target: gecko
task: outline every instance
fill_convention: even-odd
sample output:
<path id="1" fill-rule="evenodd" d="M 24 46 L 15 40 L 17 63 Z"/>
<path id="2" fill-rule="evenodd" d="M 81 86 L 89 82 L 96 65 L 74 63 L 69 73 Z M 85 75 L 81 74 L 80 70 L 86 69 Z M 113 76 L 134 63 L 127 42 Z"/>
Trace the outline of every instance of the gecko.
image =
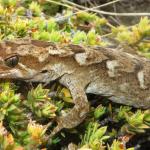
<path id="1" fill-rule="evenodd" d="M 30 39 L 16 39 L 9 41 L 4 41 L 0 42 L 0 79 L 17 79 L 22 80 L 28 82 L 40 82 L 48 84 L 49 83 L 56 80 L 63 85 L 69 89 L 73 99 L 74 106 L 67 114 L 60 116 L 56 118 L 57 125 L 52 132 L 51 136 L 55 135 L 59 131 L 64 128 L 70 129 L 75 127 L 81 123 L 86 117 L 90 109 L 90 106 L 86 94 L 90 93 L 108 97 L 113 102 L 131 106 L 145 109 L 150 108 L 150 60 L 146 58 L 136 55 L 110 48 L 106 48 L 99 46 L 89 46 L 70 44 L 62 44 Z"/>

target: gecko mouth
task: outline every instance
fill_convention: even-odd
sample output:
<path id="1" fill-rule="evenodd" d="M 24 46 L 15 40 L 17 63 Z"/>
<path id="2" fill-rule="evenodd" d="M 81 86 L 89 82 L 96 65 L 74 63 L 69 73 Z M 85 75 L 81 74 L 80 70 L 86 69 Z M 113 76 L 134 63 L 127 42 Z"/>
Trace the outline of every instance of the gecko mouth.
<path id="1" fill-rule="evenodd" d="M 9 72 L 3 72 L 5 73 L 1 72 L 0 74 L 0 78 L 6 78 L 11 75 L 13 74 Z"/>
<path id="2" fill-rule="evenodd" d="M 32 76 L 36 76 L 37 73 L 33 72 L 29 71 L 31 72 L 27 71 L 25 72 L 24 70 L 24 72 L 17 69 L 12 69 L 8 71 L 7 70 L 5 71 L 0 71 L 0 79 L 13 79 L 26 80 L 30 80 L 34 77 Z"/>
<path id="3" fill-rule="evenodd" d="M 5 71 L 0 71 L 0 78 L 4 78 L 2 79 L 9 78 L 17 78 L 21 77 L 19 78 L 23 77 L 22 73 L 18 70 L 16 69 L 12 69 L 8 71 L 7 70 Z"/>

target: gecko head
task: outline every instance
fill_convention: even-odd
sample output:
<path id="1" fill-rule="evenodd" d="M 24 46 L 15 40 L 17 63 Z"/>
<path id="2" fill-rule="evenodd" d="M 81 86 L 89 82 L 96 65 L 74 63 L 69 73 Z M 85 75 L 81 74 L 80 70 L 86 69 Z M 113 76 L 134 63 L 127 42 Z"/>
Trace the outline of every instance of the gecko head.
<path id="1" fill-rule="evenodd" d="M 4 52 L 2 56 L 0 53 L 0 78 L 8 78 L 17 79 L 15 78 L 20 79 L 28 79 L 33 77 L 37 72 L 34 68 L 33 70 L 33 65 L 30 60 L 29 63 L 28 60 L 26 57 L 23 57 L 15 53 L 15 54 L 8 55 L 4 55 Z M 30 65 L 28 64 L 31 63 Z M 28 58 L 30 59 L 30 57 Z M 25 60 L 26 58 L 26 62 Z"/>
<path id="2" fill-rule="evenodd" d="M 34 52 L 34 56 L 32 53 L 33 51 L 31 50 L 34 50 L 29 43 L 24 44 L 20 44 L 5 42 L 4 43 L 0 43 L 0 78 L 5 79 L 9 78 L 16 79 L 28 79 L 26 80 L 33 78 L 40 70 L 42 63 L 39 62 L 38 57 L 38 51 Z M 37 57 L 35 57 L 36 55 Z"/>
<path id="3" fill-rule="evenodd" d="M 17 40 L 13 41 L 5 41 L 4 43 L 0 43 L 0 78 L 5 78 L 20 79 L 34 81 L 41 81 L 46 82 L 44 81 L 48 79 L 51 80 L 55 80 L 55 79 L 60 76 L 56 73 L 59 70 L 60 66 L 54 64 L 57 64 L 59 60 L 55 55 L 54 52 L 51 56 L 49 52 L 49 51 L 56 52 L 55 48 L 51 48 L 55 46 L 47 42 L 40 41 L 24 40 L 24 38 L 22 42 L 20 38 L 17 42 Z M 62 70 L 58 72 L 62 72 L 62 74 L 64 74 Z"/>

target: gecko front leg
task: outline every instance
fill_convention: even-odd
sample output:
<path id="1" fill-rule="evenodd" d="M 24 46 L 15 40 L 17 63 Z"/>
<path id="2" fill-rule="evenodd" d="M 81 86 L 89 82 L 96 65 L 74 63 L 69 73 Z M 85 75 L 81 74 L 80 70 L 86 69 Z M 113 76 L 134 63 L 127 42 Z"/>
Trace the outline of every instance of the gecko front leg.
<path id="1" fill-rule="evenodd" d="M 80 124 L 85 118 L 87 113 L 89 112 L 89 105 L 86 94 L 85 95 L 84 87 L 82 87 L 79 81 L 71 76 L 72 75 L 65 75 L 60 79 L 60 83 L 61 83 L 67 87 L 70 91 L 73 99 L 74 104 L 75 104 L 73 108 L 64 116 L 61 116 L 57 118 L 57 125 L 52 132 L 50 136 L 51 137 L 61 130 L 63 128 L 73 128 Z"/>

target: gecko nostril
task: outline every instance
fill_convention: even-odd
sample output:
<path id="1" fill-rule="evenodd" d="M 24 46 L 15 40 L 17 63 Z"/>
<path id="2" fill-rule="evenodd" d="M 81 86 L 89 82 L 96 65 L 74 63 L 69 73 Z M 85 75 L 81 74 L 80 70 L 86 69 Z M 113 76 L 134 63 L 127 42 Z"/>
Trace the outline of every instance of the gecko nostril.
<path id="1" fill-rule="evenodd" d="M 5 61 L 5 65 L 7 65 L 7 66 L 12 68 L 16 66 L 17 65 L 19 61 L 19 57 L 16 55 L 9 57 L 4 60 Z"/>
<path id="2" fill-rule="evenodd" d="M 47 73 L 49 71 L 47 70 L 42 70 L 41 73 Z"/>

